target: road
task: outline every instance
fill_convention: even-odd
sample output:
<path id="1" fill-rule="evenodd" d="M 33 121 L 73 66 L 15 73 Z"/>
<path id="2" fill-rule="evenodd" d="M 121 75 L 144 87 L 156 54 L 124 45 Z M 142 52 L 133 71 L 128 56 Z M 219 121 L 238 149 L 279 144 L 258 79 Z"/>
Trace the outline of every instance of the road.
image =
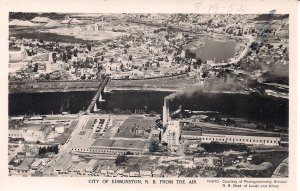
<path id="1" fill-rule="evenodd" d="M 81 115 L 79 119 L 79 121 L 77 125 L 74 129 L 70 136 L 69 137 L 65 144 L 60 147 L 59 152 L 42 170 L 42 172 L 45 174 L 50 174 L 56 162 L 60 159 L 66 154 L 69 154 L 71 150 L 72 146 L 72 138 L 76 136 L 75 135 L 79 133 L 86 124 L 88 120 L 87 116 L 85 115 Z"/>
<path id="2" fill-rule="evenodd" d="M 14 145 L 18 146 L 13 152 L 8 155 L 9 161 L 11 161 L 17 154 L 17 153 L 22 151 L 24 146 L 24 144 L 9 144 L 11 143 L 7 144 L 13 146 Z"/>
<path id="3" fill-rule="evenodd" d="M 246 56 L 247 53 L 252 43 L 253 41 L 254 43 L 254 37 L 251 35 L 246 35 L 248 36 L 243 36 L 249 40 L 249 41 L 246 47 L 245 48 L 238 57 L 230 61 L 232 63 L 237 63 L 245 56 Z"/>
<path id="4" fill-rule="evenodd" d="M 272 178 L 283 178 L 288 177 L 288 170 L 289 158 L 287 158 L 281 162 L 277 167 L 273 173 Z"/>

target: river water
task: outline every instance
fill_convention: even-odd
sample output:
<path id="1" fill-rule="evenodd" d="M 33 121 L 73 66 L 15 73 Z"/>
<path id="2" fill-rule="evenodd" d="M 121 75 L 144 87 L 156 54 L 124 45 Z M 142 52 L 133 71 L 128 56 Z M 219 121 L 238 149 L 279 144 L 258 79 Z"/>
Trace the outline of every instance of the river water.
<path id="1" fill-rule="evenodd" d="M 181 105 L 183 109 L 199 110 L 204 111 L 216 111 L 234 117 L 242 117 L 251 120 L 271 123 L 282 126 L 288 126 L 288 113 L 289 103 L 288 99 L 278 98 L 256 94 L 244 95 L 246 94 L 204 93 L 196 93 L 189 97 L 180 96 L 174 99 L 170 104 L 170 109 L 174 111 Z M 9 115 L 40 114 L 58 114 L 64 111 L 70 111 L 70 113 L 77 113 L 81 110 L 85 110 L 88 106 L 95 93 L 96 92 L 91 91 L 86 92 L 69 92 L 47 93 L 29 93 L 9 94 Z M 154 111 L 162 114 L 163 98 L 172 92 L 156 91 L 113 91 L 103 95 L 106 102 L 102 104 L 102 109 L 112 112 L 115 107 L 124 110 L 129 110 L 133 112 L 138 109 L 143 110 Z"/>

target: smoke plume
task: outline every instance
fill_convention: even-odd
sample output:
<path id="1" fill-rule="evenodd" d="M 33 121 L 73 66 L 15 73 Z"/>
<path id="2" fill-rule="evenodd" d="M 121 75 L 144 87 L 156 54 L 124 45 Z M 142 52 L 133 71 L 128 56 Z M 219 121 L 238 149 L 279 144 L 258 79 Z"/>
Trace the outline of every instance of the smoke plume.
<path id="1" fill-rule="evenodd" d="M 201 94 L 209 92 L 220 93 L 224 92 L 225 91 L 231 92 L 235 92 L 243 90 L 244 91 L 248 86 L 248 84 L 244 82 L 238 81 L 240 82 L 234 81 L 226 81 L 219 79 L 221 80 L 216 80 L 209 82 L 205 82 L 205 85 L 196 85 L 188 87 L 183 88 L 180 90 L 165 97 L 165 99 L 170 100 L 172 101 L 173 99 L 182 97 L 189 98 L 201 95 Z"/>

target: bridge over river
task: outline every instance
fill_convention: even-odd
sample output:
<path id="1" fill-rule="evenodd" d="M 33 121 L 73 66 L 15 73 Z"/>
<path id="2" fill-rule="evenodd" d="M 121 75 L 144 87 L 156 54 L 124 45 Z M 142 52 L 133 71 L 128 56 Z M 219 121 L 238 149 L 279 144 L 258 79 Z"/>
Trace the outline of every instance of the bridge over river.
<path id="1" fill-rule="evenodd" d="M 97 101 L 102 102 L 106 100 L 103 100 L 102 94 L 105 89 L 106 86 L 109 80 L 109 77 L 106 76 L 106 77 L 102 79 L 101 83 L 99 84 L 98 89 L 95 95 L 89 105 L 86 111 L 88 112 L 86 113 L 93 113 L 91 112 L 96 111 L 98 110 L 97 105 Z"/>

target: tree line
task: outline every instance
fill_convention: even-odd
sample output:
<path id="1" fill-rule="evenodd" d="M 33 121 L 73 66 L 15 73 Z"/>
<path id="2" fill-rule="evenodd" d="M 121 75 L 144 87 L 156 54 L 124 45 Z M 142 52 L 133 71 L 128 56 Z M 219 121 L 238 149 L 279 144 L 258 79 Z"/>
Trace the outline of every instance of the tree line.
<path id="1" fill-rule="evenodd" d="M 43 156 L 44 155 L 47 153 L 52 152 L 56 154 L 58 154 L 59 149 L 58 146 L 59 145 L 54 145 L 50 146 L 47 146 L 39 147 L 38 154 L 39 155 Z"/>

